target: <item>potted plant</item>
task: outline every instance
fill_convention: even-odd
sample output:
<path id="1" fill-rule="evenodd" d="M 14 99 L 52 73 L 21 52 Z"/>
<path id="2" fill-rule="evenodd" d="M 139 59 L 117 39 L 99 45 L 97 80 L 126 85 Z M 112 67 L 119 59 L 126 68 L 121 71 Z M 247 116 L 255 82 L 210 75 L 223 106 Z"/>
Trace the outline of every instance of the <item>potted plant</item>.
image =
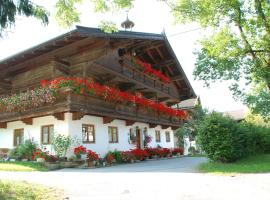
<path id="1" fill-rule="evenodd" d="M 67 160 L 66 157 L 67 152 L 70 147 L 72 143 L 72 140 L 70 136 L 60 135 L 62 134 L 56 134 L 58 135 L 54 136 L 52 144 L 57 156 L 62 160 Z"/>
<path id="2" fill-rule="evenodd" d="M 80 161 L 81 160 L 86 160 L 87 157 L 83 158 L 82 159 L 82 155 L 87 155 L 87 149 L 83 146 L 79 146 L 75 148 L 74 149 L 74 153 L 76 157 L 76 159 Z"/>
<path id="3" fill-rule="evenodd" d="M 39 148 L 37 148 L 37 149 L 33 154 L 32 159 L 35 160 L 40 163 L 44 163 L 46 161 L 47 153 L 43 151 Z"/>
<path id="4" fill-rule="evenodd" d="M 96 163 L 96 161 L 100 160 L 99 159 L 99 157 L 97 153 L 93 151 L 89 150 L 87 150 L 87 155 L 88 163 L 88 167 L 94 167 Z"/>
<path id="5" fill-rule="evenodd" d="M 105 158 L 107 163 L 110 165 L 111 165 L 116 161 L 114 155 L 110 152 L 108 152 Z"/>

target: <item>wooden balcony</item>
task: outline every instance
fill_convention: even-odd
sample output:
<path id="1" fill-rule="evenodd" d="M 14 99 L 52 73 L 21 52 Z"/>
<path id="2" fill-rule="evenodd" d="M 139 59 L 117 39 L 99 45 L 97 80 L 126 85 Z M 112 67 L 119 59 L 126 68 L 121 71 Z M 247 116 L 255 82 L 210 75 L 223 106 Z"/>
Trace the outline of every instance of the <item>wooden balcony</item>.
<path id="1" fill-rule="evenodd" d="M 56 119 L 60 120 L 64 120 L 64 116 L 63 113 L 68 112 L 73 112 L 73 119 L 77 120 L 81 118 L 85 115 L 91 115 L 103 117 L 107 117 L 113 120 L 116 119 L 120 119 L 128 121 L 129 123 L 142 122 L 150 124 L 151 127 L 155 127 L 157 125 L 162 125 L 163 128 L 171 127 L 173 128 L 177 128 L 182 124 L 180 119 L 158 114 L 150 109 L 143 108 L 139 108 L 133 105 L 125 105 L 119 104 L 112 102 L 108 102 L 98 98 L 94 97 L 88 97 L 68 93 L 62 94 L 58 97 L 56 102 L 52 104 L 45 104 L 37 108 L 29 108 L 24 111 L 18 112 L 0 112 L 0 127 L 5 128 L 7 122 L 16 121 L 20 120 L 27 124 L 31 124 L 33 118 L 44 116 L 53 115 Z"/>
<path id="2" fill-rule="evenodd" d="M 96 65 L 113 74 L 126 80 L 134 83 L 138 85 L 143 88 L 147 88 L 148 90 L 153 91 L 162 96 L 164 96 L 168 97 L 177 101 L 179 101 L 179 95 L 176 90 L 175 91 L 171 84 L 167 84 L 161 81 L 157 78 L 149 75 L 138 69 L 138 65 L 137 67 L 132 60 L 128 57 L 120 57 L 114 54 L 110 54 L 95 62 Z"/>

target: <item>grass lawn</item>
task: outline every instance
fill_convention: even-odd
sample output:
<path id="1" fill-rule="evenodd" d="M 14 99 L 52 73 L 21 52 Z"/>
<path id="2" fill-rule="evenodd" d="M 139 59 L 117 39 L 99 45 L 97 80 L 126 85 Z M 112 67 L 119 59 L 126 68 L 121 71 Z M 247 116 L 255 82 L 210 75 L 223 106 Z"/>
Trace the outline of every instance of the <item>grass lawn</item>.
<path id="1" fill-rule="evenodd" d="M 48 171 L 46 167 L 39 163 L 25 162 L 0 162 L 0 171 Z"/>
<path id="2" fill-rule="evenodd" d="M 270 172 L 270 154 L 265 154 L 263 155 L 257 155 L 248 157 L 240 160 L 234 163 L 222 163 L 212 162 L 204 163 L 200 165 L 199 170 L 203 172 L 216 173 L 259 173 Z"/>
<path id="3" fill-rule="evenodd" d="M 31 184 L 26 182 L 12 181 L 0 181 L 0 199 L 3 200 L 56 200 L 63 199 L 63 192 L 54 188 L 51 188 L 35 184 Z"/>

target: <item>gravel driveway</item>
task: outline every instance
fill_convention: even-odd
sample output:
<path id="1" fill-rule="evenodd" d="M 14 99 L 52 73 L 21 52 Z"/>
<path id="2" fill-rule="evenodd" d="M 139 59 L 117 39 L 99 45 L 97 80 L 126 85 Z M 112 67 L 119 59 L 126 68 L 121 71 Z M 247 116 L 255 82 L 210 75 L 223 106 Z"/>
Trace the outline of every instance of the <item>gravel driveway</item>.
<path id="1" fill-rule="evenodd" d="M 186 157 L 176 159 L 152 161 L 148 161 L 144 162 L 91 170 L 77 169 L 68 169 L 51 172 L 0 172 L 0 179 L 9 179 L 24 180 L 43 184 L 64 189 L 68 198 L 74 200 L 146 200 L 229 200 L 239 200 L 243 199 L 248 200 L 252 200 L 256 199 L 263 200 L 270 200 L 270 174 L 251 174 L 231 176 L 226 176 L 196 173 L 196 168 L 198 164 L 207 161 L 203 158 L 190 158 Z"/>

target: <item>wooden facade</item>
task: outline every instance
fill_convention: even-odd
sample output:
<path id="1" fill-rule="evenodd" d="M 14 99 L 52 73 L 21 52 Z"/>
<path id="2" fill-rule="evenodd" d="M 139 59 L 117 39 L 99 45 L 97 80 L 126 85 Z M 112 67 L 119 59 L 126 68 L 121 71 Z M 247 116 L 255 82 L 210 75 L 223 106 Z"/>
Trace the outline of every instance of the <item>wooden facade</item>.
<path id="1" fill-rule="evenodd" d="M 8 58 L 4 60 L 0 61 L 0 94 L 5 95 L 12 94 L 35 88 L 40 87 L 40 81 L 44 79 L 49 80 L 61 76 L 73 76 L 94 79 L 96 82 L 110 86 L 116 87 L 123 91 L 138 92 L 142 93 L 144 97 L 167 104 L 169 106 L 175 105 L 183 100 L 195 97 L 195 94 L 180 65 L 168 41 L 164 35 L 160 34 L 153 34 L 123 31 L 111 34 L 106 34 L 97 29 L 78 26 L 75 30 Z M 71 94 L 73 93 L 64 93 L 53 105 L 45 105 L 35 109 L 29 109 L 22 112 L 4 112 L 0 113 L 0 127 L 5 128 L 7 123 L 20 120 L 27 124 L 31 124 L 33 118 L 41 116 L 53 115 L 58 120 L 64 120 L 64 113 L 69 112 L 73 113 L 73 120 L 77 120 L 86 115 L 102 116 L 105 120 L 121 119 L 126 120 L 127 125 L 137 122 L 145 122 L 151 124 L 151 126 L 160 125 L 175 128 L 181 124 L 181 120 L 171 117 L 163 116 L 150 110 L 137 107 L 110 103 L 95 97 L 87 97 Z M 133 64 L 136 58 L 148 63 L 160 70 L 170 78 L 171 82 L 167 84 L 152 76 L 145 73 Z"/>

